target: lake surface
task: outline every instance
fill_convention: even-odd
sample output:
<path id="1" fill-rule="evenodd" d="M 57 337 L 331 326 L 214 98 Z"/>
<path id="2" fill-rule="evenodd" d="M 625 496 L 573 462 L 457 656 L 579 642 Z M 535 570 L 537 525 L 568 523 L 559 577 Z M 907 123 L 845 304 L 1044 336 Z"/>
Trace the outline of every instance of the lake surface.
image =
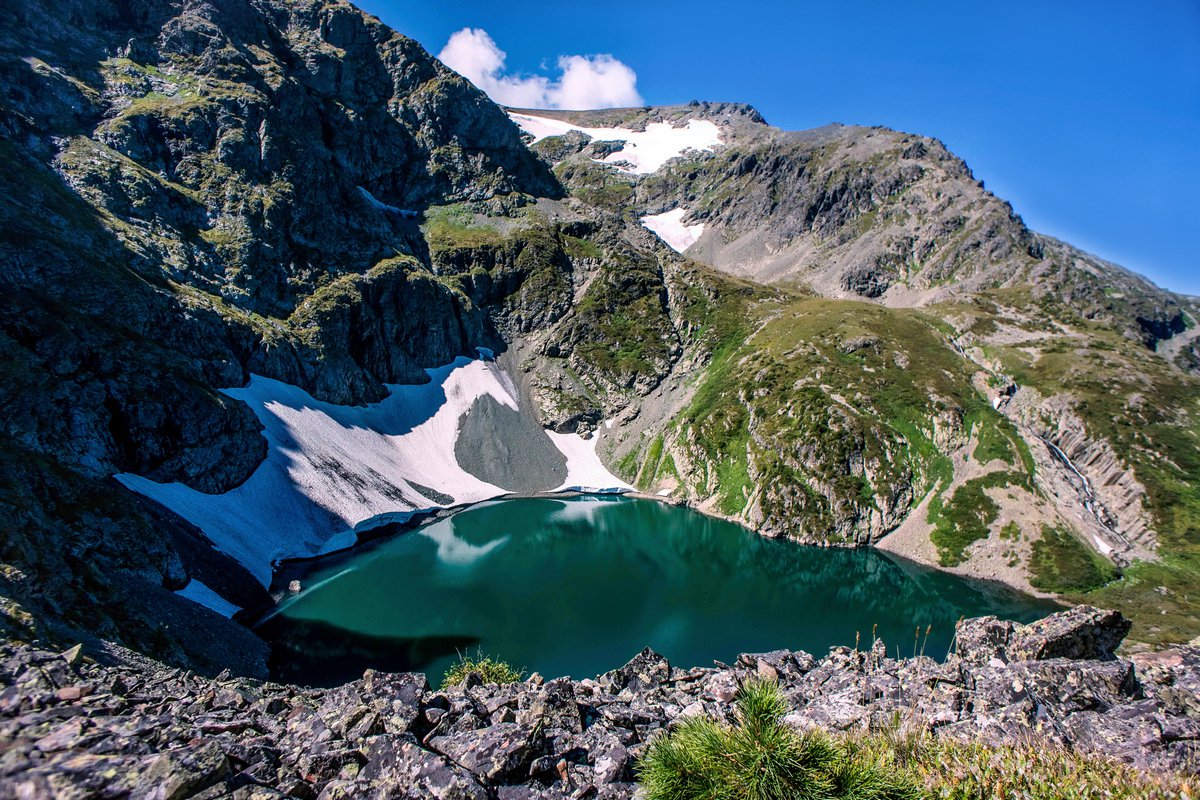
<path id="1" fill-rule="evenodd" d="M 458 652 L 483 652 L 545 676 L 591 677 L 621 665 L 648 644 L 679 666 L 711 666 L 714 659 L 731 662 L 738 653 L 787 648 L 822 655 L 833 645 L 870 645 L 873 625 L 894 654 L 912 655 L 916 627 L 927 656 L 945 658 L 959 617 L 992 614 L 1026 622 L 1051 612 L 1056 606 L 997 586 L 983 586 L 869 550 L 822 549 L 765 539 L 741 527 L 684 508 L 648 500 L 588 496 L 505 500 L 481 504 L 340 558 L 325 561 L 303 579 L 304 591 L 284 602 L 260 631 L 273 645 L 273 668 L 277 678 L 326 686 L 360 676 L 364 668 L 426 671 L 435 685 Z"/>

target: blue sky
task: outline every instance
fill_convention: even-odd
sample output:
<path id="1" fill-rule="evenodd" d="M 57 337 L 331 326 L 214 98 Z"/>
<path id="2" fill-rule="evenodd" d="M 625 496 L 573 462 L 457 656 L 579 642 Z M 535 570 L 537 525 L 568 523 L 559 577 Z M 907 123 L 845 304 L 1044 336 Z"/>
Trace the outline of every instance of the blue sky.
<path id="1" fill-rule="evenodd" d="M 465 27 L 483 28 L 507 55 L 506 71 L 554 76 L 560 55 L 610 53 L 637 72 L 637 89 L 648 104 L 669 104 L 694 99 L 743 101 L 755 105 L 771 124 L 795 130 L 835 122 L 885 126 L 941 138 L 1002 198 L 1009 200 L 1030 226 L 1136 270 L 1172 290 L 1200 294 L 1200 0 L 1107 1 L 1017 0 L 1001 3 L 925 2 L 901 3 L 864 0 L 851 4 L 799 2 L 625 2 L 587 3 L 359 0 L 359 5 L 438 54 L 453 33 Z"/>

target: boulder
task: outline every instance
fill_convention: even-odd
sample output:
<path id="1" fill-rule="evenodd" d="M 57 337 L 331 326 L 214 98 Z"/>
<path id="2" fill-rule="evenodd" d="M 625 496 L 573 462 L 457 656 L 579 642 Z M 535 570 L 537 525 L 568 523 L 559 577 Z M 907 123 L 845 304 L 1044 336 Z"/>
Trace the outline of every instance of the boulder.
<path id="1" fill-rule="evenodd" d="M 583 722 L 576 700 L 572 681 L 568 678 L 558 678 L 545 684 L 540 694 L 536 696 L 530 708 L 530 716 L 541 723 L 546 730 L 559 730 L 564 732 L 577 734 L 583 732 Z"/>
<path id="2" fill-rule="evenodd" d="M 451 736 L 438 736 L 429 741 L 429 747 L 454 761 L 488 783 L 506 782 L 510 779 L 523 780 L 528 777 L 530 764 L 535 756 L 540 733 L 537 728 L 511 723 L 499 723 L 488 727 Z"/>
<path id="3" fill-rule="evenodd" d="M 430 689 L 424 673 L 385 673 L 367 669 L 362 680 L 362 693 L 369 701 L 370 708 L 380 715 L 385 732 L 399 734 L 408 731 L 419 714 L 421 697 Z"/>
<path id="4" fill-rule="evenodd" d="M 1018 627 L 1013 633 L 1008 649 L 1008 657 L 1012 660 L 1039 660 L 1055 658 L 1110 660 L 1130 629 L 1132 623 L 1117 611 L 1102 610 L 1089 606 L 1079 606 L 1060 612 L 1030 624 Z"/>
<path id="5" fill-rule="evenodd" d="M 983 664 L 994 658 L 1003 658 L 1016 626 L 1012 621 L 1001 620 L 994 616 L 985 617 L 960 620 L 956 626 L 955 633 L 956 653 L 962 660 L 971 664 Z"/>
<path id="6" fill-rule="evenodd" d="M 380 736 L 373 739 L 367 750 L 367 763 L 355 779 L 335 781 L 327 785 L 320 795 L 323 800 L 338 798 L 390 798 L 419 797 L 437 800 L 487 800 L 488 793 L 471 772 L 435 753 L 421 748 L 414 738 L 407 734 L 402 736 Z"/>
<path id="7" fill-rule="evenodd" d="M 670 678 L 671 670 L 667 659 L 648 647 L 622 667 L 601 677 L 601 686 L 610 691 L 618 691 L 628 689 L 635 692 L 658 688 Z"/>

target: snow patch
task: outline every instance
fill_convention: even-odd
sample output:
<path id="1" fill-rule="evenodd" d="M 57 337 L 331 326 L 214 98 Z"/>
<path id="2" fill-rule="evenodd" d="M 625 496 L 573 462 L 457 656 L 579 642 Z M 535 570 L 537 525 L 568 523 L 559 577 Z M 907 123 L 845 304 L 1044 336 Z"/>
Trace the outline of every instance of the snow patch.
<path id="1" fill-rule="evenodd" d="M 1102 540 L 1100 537 L 1093 534 L 1092 537 L 1097 548 L 1105 557 L 1109 557 L 1114 552 L 1114 548 Z"/>
<path id="2" fill-rule="evenodd" d="M 546 431 L 553 443 L 566 458 L 567 479 L 553 491 L 574 491 L 604 493 L 619 493 L 633 490 L 633 487 L 612 475 L 604 466 L 596 453 L 597 435 L 586 440 L 576 433 L 561 433 Z"/>
<path id="3" fill-rule="evenodd" d="M 384 203 L 376 198 L 375 196 L 362 186 L 358 186 L 357 189 L 368 203 L 379 210 L 399 215 L 405 218 L 416 218 L 418 215 L 416 211 L 400 208 Z"/>
<path id="4" fill-rule="evenodd" d="M 222 597 L 206 585 L 195 579 L 191 579 L 187 585 L 175 593 L 180 596 L 206 607 L 215 612 L 227 618 L 232 617 L 240 608 Z"/>
<path id="5" fill-rule="evenodd" d="M 652 174 L 670 160 L 690 150 L 710 151 L 721 142 L 720 129 L 712 121 L 691 119 L 678 128 L 666 122 L 649 123 L 643 132 L 625 128 L 590 128 L 578 126 L 561 120 L 524 114 L 510 113 L 511 119 L 526 132 L 534 136 L 535 142 L 547 137 L 561 135 L 573 130 L 579 131 L 599 141 L 621 141 L 626 144 L 623 148 L 610 154 L 601 161 L 618 167 L 621 171 L 636 174 Z"/>
<path id="6" fill-rule="evenodd" d="M 432 382 L 421 386 L 389 385 L 390 397 L 362 408 L 320 402 L 299 388 L 254 374 L 245 388 L 224 390 L 228 396 L 247 402 L 262 423 L 269 447 L 267 458 L 244 484 L 222 495 L 203 494 L 180 483 L 161 484 L 127 472 L 116 476 L 125 486 L 150 497 L 199 527 L 215 546 L 245 566 L 264 586 L 269 584 L 274 560 L 315 555 L 354 544 L 357 525 L 407 518 L 421 511 L 443 506 L 411 485 L 427 486 L 452 497 L 451 506 L 502 496 L 507 492 L 464 471 L 453 456 L 460 418 L 484 395 L 517 411 L 517 393 L 510 379 L 495 363 L 461 358 L 444 367 L 427 371 Z"/>
<path id="7" fill-rule="evenodd" d="M 662 497 L 670 497 L 674 491 L 671 489 L 662 489 L 657 492 L 655 496 Z"/>
<path id="8" fill-rule="evenodd" d="M 675 251 L 682 253 L 694 244 L 701 236 L 705 228 L 705 224 L 683 225 L 683 218 L 688 213 L 686 209 L 678 208 L 661 214 L 644 216 L 640 220 L 642 225 L 657 235 Z"/>

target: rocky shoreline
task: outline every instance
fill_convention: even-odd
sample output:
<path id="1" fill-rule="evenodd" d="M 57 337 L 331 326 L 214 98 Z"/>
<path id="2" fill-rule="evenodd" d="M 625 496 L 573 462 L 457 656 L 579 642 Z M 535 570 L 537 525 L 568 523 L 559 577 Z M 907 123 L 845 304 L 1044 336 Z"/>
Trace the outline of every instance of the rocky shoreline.
<path id="1" fill-rule="evenodd" d="M 824 658 L 785 650 L 739 657 L 734 664 L 682 671 L 648 648 L 622 667 L 591 680 L 545 679 L 535 675 L 516 685 L 484 685 L 473 674 L 460 686 L 434 691 L 423 674 L 366 672 L 362 679 L 325 691 L 221 675 L 213 679 L 171 668 L 117 648 L 60 652 L 13 641 L 0 647 L 0 798 L 83 797 L 392 798 L 632 798 L 636 788 L 634 766 L 647 741 L 679 720 L 700 713 L 728 719 L 739 682 L 754 674 L 778 680 L 792 707 L 791 725 L 849 732 L 901 724 L 945 736 L 999 743 L 1027 740 L 1118 759 L 1147 770 L 1197 771 L 1200 740 L 1200 642 L 1151 655 L 1113 656 L 1130 625 L 1117 613 L 1081 606 L 1024 626 L 989 617 L 959 622 L 956 651 L 943 664 L 927 657 L 891 659 L 882 640 L 865 649 L 834 648 Z"/>

